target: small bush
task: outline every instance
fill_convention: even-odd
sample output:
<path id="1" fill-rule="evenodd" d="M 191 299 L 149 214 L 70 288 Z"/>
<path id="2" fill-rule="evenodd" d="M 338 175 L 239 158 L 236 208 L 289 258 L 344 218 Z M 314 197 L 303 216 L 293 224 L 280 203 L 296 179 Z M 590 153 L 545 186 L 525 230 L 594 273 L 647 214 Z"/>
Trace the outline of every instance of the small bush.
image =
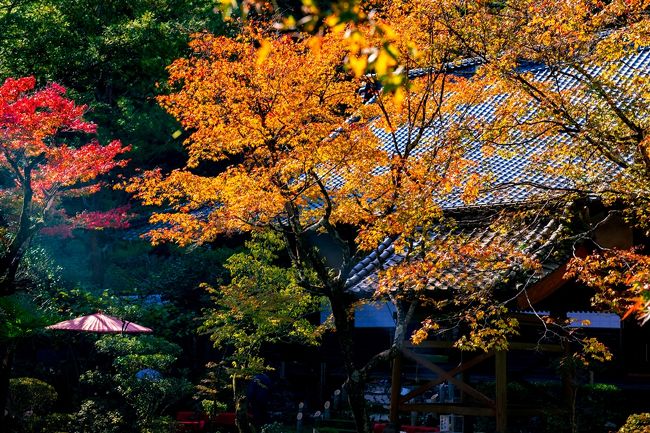
<path id="1" fill-rule="evenodd" d="M 281 423 L 275 422 L 270 424 L 266 424 L 261 427 L 260 433 L 282 433 L 286 431 L 290 431 L 292 429 L 285 426 L 284 427 Z"/>
<path id="2" fill-rule="evenodd" d="M 71 423 L 74 418 L 72 414 L 62 413 L 52 413 L 47 415 L 43 418 L 42 425 L 42 433 L 66 433 L 70 431 Z"/>
<path id="3" fill-rule="evenodd" d="M 46 415 L 52 407 L 58 396 L 54 388 L 45 382 L 34 378 L 27 377 L 11 378 L 9 388 L 8 413 L 7 422 L 9 427 L 8 430 L 17 433 L 37 433 L 45 430 L 44 424 Z"/>
<path id="4" fill-rule="evenodd" d="M 54 387 L 38 379 L 27 377 L 16 378 L 10 379 L 10 391 L 9 410 L 11 415 L 18 416 L 23 416 L 26 414 L 44 414 L 48 412 L 58 397 Z"/>
<path id="5" fill-rule="evenodd" d="M 122 415 L 117 410 L 110 410 L 101 404 L 91 400 L 87 400 L 82 403 L 79 411 L 74 416 L 74 420 L 72 424 L 72 433 L 116 433 L 120 432 L 125 423 Z"/>
<path id="6" fill-rule="evenodd" d="M 175 422 L 169 417 L 156 417 L 158 418 L 153 418 L 147 426 L 141 428 L 140 433 L 169 433 L 175 431 Z"/>
<path id="7" fill-rule="evenodd" d="M 643 413 L 639 414 L 633 414 L 628 417 L 624 425 L 620 429 L 618 433 L 650 433 L 650 413 Z"/>

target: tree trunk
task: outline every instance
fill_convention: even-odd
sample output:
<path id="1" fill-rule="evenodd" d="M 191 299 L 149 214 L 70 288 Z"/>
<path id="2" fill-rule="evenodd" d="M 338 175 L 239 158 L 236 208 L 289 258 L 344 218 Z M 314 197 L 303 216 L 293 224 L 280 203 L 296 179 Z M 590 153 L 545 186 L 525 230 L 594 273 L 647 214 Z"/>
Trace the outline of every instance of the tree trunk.
<path id="1" fill-rule="evenodd" d="M 365 378 L 356 363 L 353 336 L 354 338 L 354 311 L 351 311 L 350 306 L 355 304 L 345 299 L 346 294 L 342 293 L 337 296 L 330 296 L 330 302 L 336 328 L 336 333 L 344 361 L 347 377 L 345 388 L 357 431 L 359 433 L 372 433 L 365 395 Z"/>
<path id="2" fill-rule="evenodd" d="M 16 253 L 14 256 L 8 252 L 0 258 L 0 296 L 8 296 L 15 293 L 16 274 L 23 254 Z"/>
<path id="3" fill-rule="evenodd" d="M 247 381 L 242 377 L 235 374 L 232 379 L 235 409 L 235 420 L 239 433 L 255 433 L 250 421 L 248 414 L 248 403 L 246 393 L 246 385 Z"/>
<path id="4" fill-rule="evenodd" d="M 397 308 L 397 321 L 393 341 L 390 348 L 373 356 L 365 365 L 359 366 L 355 357 L 354 328 L 354 300 L 349 298 L 344 289 L 339 292 L 332 290 L 329 298 L 336 329 L 337 335 L 347 374 L 346 389 L 356 428 L 358 433 L 369 433 L 373 431 L 370 421 L 365 394 L 366 378 L 369 371 L 379 363 L 389 361 L 400 355 L 406 335 L 407 328 L 418 304 L 414 301 L 404 303 L 391 300 Z"/>
<path id="5" fill-rule="evenodd" d="M 5 414 L 7 408 L 7 404 L 9 396 L 9 381 L 11 373 L 13 360 L 13 348 L 10 342 L 0 341 L 0 433 L 9 433 L 7 422 Z"/>
<path id="6" fill-rule="evenodd" d="M 346 391 L 348 396 L 348 400 L 350 405 L 354 420 L 356 429 L 358 433 L 370 433 L 372 432 L 365 394 L 365 380 L 360 378 L 357 371 L 349 375 L 346 387 Z"/>

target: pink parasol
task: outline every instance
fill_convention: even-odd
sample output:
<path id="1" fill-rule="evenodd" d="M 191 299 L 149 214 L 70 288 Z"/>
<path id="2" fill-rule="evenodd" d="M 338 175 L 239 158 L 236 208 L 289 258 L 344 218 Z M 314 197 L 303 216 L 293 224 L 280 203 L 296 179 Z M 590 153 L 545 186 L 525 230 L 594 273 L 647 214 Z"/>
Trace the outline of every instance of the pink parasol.
<path id="1" fill-rule="evenodd" d="M 98 313 L 90 315 L 84 316 L 69 320 L 60 322 L 46 327 L 47 329 L 102 333 L 153 333 L 152 329 L 111 316 L 106 315 L 102 313 Z"/>

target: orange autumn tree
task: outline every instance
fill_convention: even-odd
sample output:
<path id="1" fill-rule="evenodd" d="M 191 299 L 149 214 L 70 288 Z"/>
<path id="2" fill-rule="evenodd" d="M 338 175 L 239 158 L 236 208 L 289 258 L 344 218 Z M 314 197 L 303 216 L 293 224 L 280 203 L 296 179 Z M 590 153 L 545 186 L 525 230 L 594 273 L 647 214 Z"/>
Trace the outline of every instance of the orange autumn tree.
<path id="1" fill-rule="evenodd" d="M 15 294 L 29 289 L 27 279 L 20 276 L 22 260 L 36 234 L 49 227 L 66 224 L 94 229 L 124 224 L 124 209 L 107 213 L 91 212 L 68 218 L 61 206 L 63 197 L 78 197 L 96 192 L 103 186 L 100 177 L 117 167 L 123 166 L 126 161 L 117 158 L 129 149 L 116 141 L 103 146 L 95 140 L 73 144 L 96 132 L 96 125 L 82 119 L 87 106 L 77 105 L 65 95 L 65 89 L 55 83 L 39 89 L 33 76 L 17 79 L 7 79 L 0 87 L 0 297 L 3 307 L 10 305 Z M 3 331 L 0 335 L 0 426 L 7 425 L 2 420 L 8 389 L 12 355 L 10 337 Z M 1 323 L 12 323 L 11 309 L 1 308 L 0 316 Z"/>
<path id="2" fill-rule="evenodd" d="M 641 0 L 615 0 L 606 2 L 595 0 L 559 1 L 508 0 L 500 2 L 446 0 L 429 4 L 438 26 L 451 37 L 466 56 L 480 60 L 482 64 L 473 80 L 482 93 L 487 87 L 494 96 L 510 95 L 496 106 L 494 118 L 476 126 L 474 134 L 488 149 L 506 151 L 527 142 L 545 142 L 545 149 L 537 155 L 538 173 L 568 180 L 566 191 L 550 190 L 553 194 L 564 193 L 570 201 L 574 196 L 597 195 L 608 206 L 621 207 L 628 222 L 646 233 L 650 227 L 648 209 L 650 202 L 650 118 L 648 111 L 650 80 L 646 58 L 650 32 L 649 3 Z M 627 305 L 646 319 L 650 311 L 650 280 L 640 281 L 638 275 L 648 275 L 646 252 L 637 249 L 629 252 L 601 251 L 603 257 L 574 261 L 574 275 L 599 290 L 604 289 L 601 277 L 604 263 L 612 264 L 607 290 L 628 287 L 630 291 L 618 293 L 628 302 L 618 303 L 618 308 Z M 529 186 L 545 189 L 545 184 L 522 179 Z M 619 270 L 623 268 L 634 269 L 637 276 Z M 546 70 L 543 74 L 533 72 L 536 67 Z M 472 92 L 466 92 L 469 102 L 473 99 Z"/>
<path id="3" fill-rule="evenodd" d="M 383 10 L 380 19 L 392 23 L 395 50 L 391 61 L 402 65 L 404 87 L 394 97 L 383 93 L 375 76 L 360 76 L 346 69 L 350 42 L 339 32 L 313 37 L 299 34 L 279 35 L 249 25 L 234 39 L 203 34 L 193 37 L 191 57 L 177 60 L 169 68 L 172 93 L 159 99 L 161 104 L 180 121 L 189 134 L 185 142 L 189 157 L 185 167 L 168 173 L 153 170 L 132 181 L 128 189 L 145 203 L 167 209 L 154 214 L 151 221 L 165 223 L 151 233 L 153 242 L 173 241 L 181 245 L 208 243 L 228 233 L 273 230 L 282 237 L 303 289 L 328 299 L 347 374 L 346 385 L 358 432 L 371 432 L 364 396 L 364 383 L 370 367 L 395 355 L 406 337 L 406 326 L 425 295 L 422 282 L 433 279 L 454 263 L 473 257 L 487 266 L 506 266 L 511 254 L 505 244 L 486 252 L 469 242 L 462 248 L 447 248 L 448 256 L 433 266 L 419 266 L 435 242 L 433 233 L 445 220 L 441 203 L 450 197 L 472 201 L 482 180 L 478 175 L 469 175 L 473 163 L 465 158 L 467 144 L 463 134 L 466 114 L 457 102 L 468 81 L 454 72 L 459 53 L 446 34 L 439 32 L 426 8 L 399 1 Z M 346 285 L 355 264 L 385 239 L 395 239 L 395 248 L 405 253 L 406 261 L 391 271 L 394 278 L 382 278 L 376 294 L 391 299 L 397 306 L 397 324 L 393 346 L 361 365 L 353 343 L 354 308 L 358 300 Z M 364 40 L 379 43 L 378 34 L 370 32 Z M 469 302 L 480 309 L 478 294 Z M 453 238 L 462 246 L 464 239 L 460 234 Z M 511 332 L 510 324 L 501 331 Z M 470 310 L 462 312 L 470 319 Z"/>

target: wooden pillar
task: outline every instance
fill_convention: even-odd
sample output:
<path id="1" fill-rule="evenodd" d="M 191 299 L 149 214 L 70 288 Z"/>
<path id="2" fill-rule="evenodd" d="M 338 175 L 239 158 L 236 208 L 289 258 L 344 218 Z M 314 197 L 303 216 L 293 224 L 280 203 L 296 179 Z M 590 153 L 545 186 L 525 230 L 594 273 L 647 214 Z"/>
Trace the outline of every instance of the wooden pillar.
<path id="1" fill-rule="evenodd" d="M 399 409 L 401 394 L 401 380 L 402 358 L 401 352 L 395 357 L 393 361 L 391 381 L 391 400 L 389 418 L 390 423 L 397 427 L 399 416 Z"/>
<path id="2" fill-rule="evenodd" d="M 507 428 L 507 352 L 502 350 L 496 352 L 495 357 L 496 398 L 496 429 L 498 433 L 505 433 Z"/>
<path id="3" fill-rule="evenodd" d="M 472 415 L 465 415 L 463 419 L 463 433 L 474 433 L 474 429 L 475 417 Z M 467 383 L 469 382 L 469 374 L 466 370 L 460 373 L 462 382 Z M 461 403 L 466 403 L 466 393 L 461 390 Z M 462 352 L 461 354 L 461 366 L 464 361 Z"/>

